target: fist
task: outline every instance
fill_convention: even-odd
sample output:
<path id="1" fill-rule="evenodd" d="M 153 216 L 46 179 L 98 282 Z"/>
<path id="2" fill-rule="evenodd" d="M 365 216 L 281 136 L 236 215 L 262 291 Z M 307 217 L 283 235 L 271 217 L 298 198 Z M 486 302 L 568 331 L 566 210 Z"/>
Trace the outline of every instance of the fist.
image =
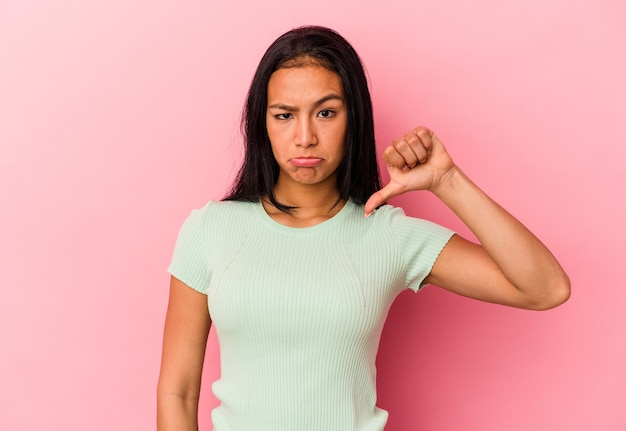
<path id="1" fill-rule="evenodd" d="M 365 214 L 369 215 L 374 209 L 393 197 L 412 190 L 431 190 L 436 187 L 444 174 L 455 166 L 442 143 L 432 131 L 425 127 L 418 127 L 393 140 L 391 145 L 384 150 L 383 157 L 389 173 L 390 181 L 386 186 L 371 196 L 365 206 Z"/>
<path id="2" fill-rule="evenodd" d="M 434 133 L 425 127 L 419 127 L 411 131 L 405 133 L 403 137 L 394 139 L 391 145 L 386 148 L 383 153 L 383 158 L 388 167 L 393 167 L 407 171 L 417 166 L 417 165 L 426 163 L 432 152 Z"/>

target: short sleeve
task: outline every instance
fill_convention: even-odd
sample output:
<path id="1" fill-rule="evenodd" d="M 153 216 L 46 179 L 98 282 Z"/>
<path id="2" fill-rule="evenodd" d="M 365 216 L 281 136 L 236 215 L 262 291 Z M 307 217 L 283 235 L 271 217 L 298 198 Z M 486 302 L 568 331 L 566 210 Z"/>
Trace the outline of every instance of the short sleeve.
<path id="1" fill-rule="evenodd" d="M 442 250 L 455 233 L 449 229 L 427 220 L 406 216 L 402 208 L 392 208 L 390 212 L 390 224 L 395 238 L 401 248 L 404 257 L 406 268 L 406 275 L 405 284 L 407 288 L 417 291 L 425 285 L 424 280 L 428 275 Z"/>
<path id="2" fill-rule="evenodd" d="M 194 210 L 184 222 L 179 232 L 176 242 L 171 263 L 167 271 L 172 275 L 194 289 L 202 293 L 206 294 L 209 283 L 207 247 L 203 210 Z"/>

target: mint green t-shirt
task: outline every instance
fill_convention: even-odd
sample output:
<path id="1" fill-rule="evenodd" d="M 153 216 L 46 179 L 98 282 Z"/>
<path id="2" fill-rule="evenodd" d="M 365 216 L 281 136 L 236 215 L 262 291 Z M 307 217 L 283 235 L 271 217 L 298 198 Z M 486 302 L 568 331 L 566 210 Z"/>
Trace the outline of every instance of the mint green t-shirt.
<path id="1" fill-rule="evenodd" d="M 292 228 L 277 223 L 265 212 L 260 202 L 212 202 L 192 212 L 181 228 L 169 272 L 192 288 L 207 295 L 209 311 L 220 345 L 221 378 L 213 384 L 213 391 L 221 404 L 211 413 L 215 431 L 307 431 L 381 431 L 387 422 L 387 412 L 376 406 L 376 378 L 375 359 L 384 322 L 393 300 L 405 287 L 418 291 L 453 232 L 431 222 L 406 216 L 401 209 L 385 204 L 366 219 L 362 207 L 349 201 L 338 214 L 323 223 L 307 228 Z"/>

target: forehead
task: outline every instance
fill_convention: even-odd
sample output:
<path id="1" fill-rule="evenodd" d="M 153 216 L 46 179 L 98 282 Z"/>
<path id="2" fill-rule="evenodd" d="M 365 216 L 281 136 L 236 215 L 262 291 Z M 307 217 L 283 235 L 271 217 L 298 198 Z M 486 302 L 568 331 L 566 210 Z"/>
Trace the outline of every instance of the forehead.
<path id="1" fill-rule="evenodd" d="M 286 97 L 300 99 L 304 99 L 308 97 L 316 97 L 323 93 L 323 95 L 334 93 L 343 97 L 343 85 L 341 79 L 338 74 L 328 69 L 316 64 L 307 64 L 307 65 L 295 67 L 284 67 L 277 70 L 272 74 L 268 83 L 268 98 L 281 97 Z"/>

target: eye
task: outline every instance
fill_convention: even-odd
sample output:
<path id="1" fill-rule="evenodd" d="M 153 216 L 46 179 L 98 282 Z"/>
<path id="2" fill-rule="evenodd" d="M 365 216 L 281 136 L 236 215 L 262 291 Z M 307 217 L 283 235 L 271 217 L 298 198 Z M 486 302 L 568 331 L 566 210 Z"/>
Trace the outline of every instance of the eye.
<path id="1" fill-rule="evenodd" d="M 275 114 L 275 118 L 279 120 L 285 120 L 290 119 L 292 118 L 292 114 L 288 113 L 281 113 L 276 115 Z"/>
<path id="2" fill-rule="evenodd" d="M 334 116 L 335 114 L 335 112 L 331 110 L 325 109 L 327 110 L 323 110 L 318 113 L 318 116 L 322 118 L 329 118 Z"/>

